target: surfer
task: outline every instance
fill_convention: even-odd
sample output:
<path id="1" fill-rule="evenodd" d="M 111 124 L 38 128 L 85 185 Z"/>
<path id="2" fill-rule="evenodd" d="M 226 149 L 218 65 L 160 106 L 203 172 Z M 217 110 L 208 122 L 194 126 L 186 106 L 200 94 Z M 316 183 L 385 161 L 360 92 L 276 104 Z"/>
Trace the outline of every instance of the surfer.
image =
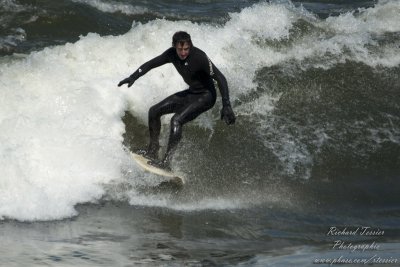
<path id="1" fill-rule="evenodd" d="M 150 141 L 147 149 L 139 152 L 151 160 L 149 164 L 162 168 L 169 169 L 170 160 L 174 150 L 182 137 L 182 126 L 213 107 L 216 101 L 216 91 L 213 80 L 217 82 L 222 98 L 222 102 L 221 119 L 225 121 L 228 125 L 235 123 L 235 115 L 231 107 L 227 81 L 223 74 L 217 68 L 203 51 L 193 45 L 189 34 L 183 31 L 179 31 L 174 34 L 172 38 L 172 47 L 168 49 L 160 55 L 143 64 L 131 75 L 127 78 L 119 82 L 118 86 L 126 84 L 130 87 L 140 77 L 144 75 L 152 69 L 168 63 L 172 63 L 178 72 L 189 86 L 186 90 L 178 92 L 168 97 L 150 108 L 148 118 Z M 161 126 L 161 115 L 175 113 L 171 119 L 169 139 L 165 155 L 161 160 L 157 159 L 159 148 L 159 138 Z"/>

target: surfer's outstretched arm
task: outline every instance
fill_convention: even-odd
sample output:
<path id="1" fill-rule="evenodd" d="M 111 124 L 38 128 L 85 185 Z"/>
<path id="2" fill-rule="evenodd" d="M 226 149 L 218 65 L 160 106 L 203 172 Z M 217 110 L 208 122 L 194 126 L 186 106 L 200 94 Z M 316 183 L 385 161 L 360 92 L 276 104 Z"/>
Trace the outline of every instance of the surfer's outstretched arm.
<path id="1" fill-rule="evenodd" d="M 167 63 L 170 62 L 168 55 L 168 50 L 162 54 L 154 58 L 140 66 L 134 73 L 127 78 L 119 82 L 118 86 L 120 86 L 124 84 L 128 84 L 128 87 L 131 87 L 134 82 L 140 77 L 144 75 L 149 71 L 154 68 L 158 67 Z"/>

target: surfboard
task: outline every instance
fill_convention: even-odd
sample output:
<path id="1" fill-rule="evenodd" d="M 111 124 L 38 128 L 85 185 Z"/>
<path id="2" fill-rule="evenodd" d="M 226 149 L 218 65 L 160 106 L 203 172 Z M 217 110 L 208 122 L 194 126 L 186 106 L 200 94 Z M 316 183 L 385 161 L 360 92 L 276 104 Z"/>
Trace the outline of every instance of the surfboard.
<path id="1" fill-rule="evenodd" d="M 136 163 L 145 171 L 165 178 L 165 180 L 160 183 L 159 186 L 165 186 L 172 185 L 178 187 L 182 187 L 184 183 L 184 179 L 171 171 L 166 170 L 164 169 L 158 168 L 147 163 L 151 160 L 141 155 L 137 154 L 133 152 L 130 152 L 131 156 Z"/>

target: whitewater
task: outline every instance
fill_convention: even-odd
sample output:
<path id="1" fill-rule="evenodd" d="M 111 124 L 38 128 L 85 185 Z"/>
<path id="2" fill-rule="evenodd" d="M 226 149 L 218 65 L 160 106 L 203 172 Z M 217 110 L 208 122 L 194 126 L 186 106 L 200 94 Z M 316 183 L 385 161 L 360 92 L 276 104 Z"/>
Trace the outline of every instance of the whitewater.
<path id="1" fill-rule="evenodd" d="M 304 69 L 313 67 L 328 69 L 337 64 L 351 60 L 377 69 L 395 67 L 400 64 L 399 45 L 391 43 L 379 43 L 377 37 L 400 32 L 400 3 L 396 1 L 380 1 L 376 6 L 342 14 L 322 20 L 302 7 L 297 7 L 289 2 L 285 4 L 261 2 L 235 13 L 230 13 L 227 22 L 222 25 L 157 19 L 144 23 L 134 21 L 131 30 L 119 36 L 102 36 L 92 33 L 80 37 L 79 41 L 56 46 L 47 47 L 42 50 L 1 58 L 0 66 L 0 218 L 27 221 L 55 220 L 77 216 L 76 205 L 82 203 L 95 203 L 106 197 L 118 199 L 123 193 L 131 205 L 166 206 L 183 210 L 193 210 L 219 208 L 242 208 L 246 201 L 240 198 L 234 201 L 229 198 L 195 199 L 192 203 L 170 202 L 165 198 L 137 194 L 135 186 L 148 183 L 139 169 L 130 158 L 128 148 L 122 144 L 126 126 L 121 119 L 127 111 L 146 126 L 148 108 L 172 93 L 185 89 L 185 84 L 170 64 L 151 71 L 137 81 L 132 88 L 118 88 L 117 83 L 146 61 L 160 54 L 169 47 L 173 33 L 178 30 L 184 30 L 192 35 L 194 45 L 204 50 L 224 74 L 229 82 L 231 100 L 239 121 L 252 116 L 264 116 L 271 113 L 280 95 L 266 94 L 251 103 L 239 105 L 238 99 L 255 91 L 257 87 L 256 77 L 260 69 L 294 62 Z M 293 161 L 310 161 L 308 154 L 289 142 L 286 148 L 275 152 L 288 166 L 288 173 L 293 166 Z M 208 112 L 192 124 L 205 129 L 212 135 L 219 119 L 218 112 Z M 128 192 L 119 192 L 109 195 L 108 187 L 128 182 L 132 186 Z M 305 23 L 314 29 L 310 33 L 295 33 L 299 23 Z M 107 12 L 121 12 L 121 7 L 112 9 L 103 5 L 94 5 Z M 399 132 L 392 137 L 395 142 L 399 142 Z M 268 18 L 266 24 L 259 18 Z M 260 122 L 260 131 L 265 126 Z M 168 124 L 168 117 L 162 123 Z"/>

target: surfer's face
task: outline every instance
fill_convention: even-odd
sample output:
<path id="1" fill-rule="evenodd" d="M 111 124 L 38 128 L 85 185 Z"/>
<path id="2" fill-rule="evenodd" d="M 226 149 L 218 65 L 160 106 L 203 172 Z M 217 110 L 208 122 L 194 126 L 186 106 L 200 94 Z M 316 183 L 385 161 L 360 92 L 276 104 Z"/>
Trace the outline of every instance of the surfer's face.
<path id="1" fill-rule="evenodd" d="M 184 43 L 177 43 L 176 46 L 175 46 L 178 57 L 182 60 L 186 59 L 189 54 L 190 50 L 190 45 L 186 42 Z"/>

